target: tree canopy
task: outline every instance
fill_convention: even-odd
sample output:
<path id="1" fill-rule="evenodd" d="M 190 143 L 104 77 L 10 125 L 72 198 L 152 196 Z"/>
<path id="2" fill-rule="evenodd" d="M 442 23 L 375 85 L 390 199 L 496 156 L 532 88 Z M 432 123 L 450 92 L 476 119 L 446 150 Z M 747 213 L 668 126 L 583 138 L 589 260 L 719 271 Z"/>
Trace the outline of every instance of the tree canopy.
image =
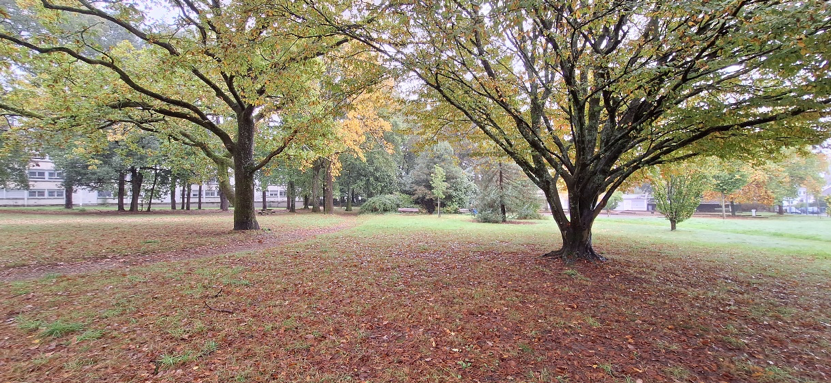
<path id="1" fill-rule="evenodd" d="M 233 168 L 236 188 L 235 229 L 258 229 L 253 206 L 253 174 L 276 156 L 330 136 L 334 118 L 349 99 L 380 78 L 373 60 L 356 60 L 348 65 L 334 64 L 339 56 L 354 57 L 361 54 L 348 44 L 350 39 L 328 33 L 296 16 L 303 13 L 303 4 L 245 0 L 228 2 L 171 0 L 158 5 L 171 11 L 162 21 L 149 18 L 147 8 L 139 1 L 90 2 L 82 0 L 56 2 L 45 0 L 29 3 L 19 11 L 34 18 L 37 23 L 14 23 L 22 18 L 3 12 L 4 23 L 0 30 L 0 55 L 32 74 L 19 76 L 16 92 L 5 94 L 0 106 L 36 121 L 34 125 L 59 129 L 104 129 L 115 123 L 130 123 L 200 149 L 221 168 Z M 90 20 L 128 34 L 138 45 L 127 40 L 104 45 L 87 23 L 76 20 Z M 255 157 L 255 145 L 266 149 L 260 157 Z M 347 67 L 350 76 L 338 72 Z M 232 192 L 225 182 L 225 193 Z"/>
<path id="2" fill-rule="evenodd" d="M 392 62 L 413 74 L 424 84 L 425 113 L 431 113 L 447 127 L 466 130 L 473 125 L 508 154 L 545 193 L 563 238 L 563 249 L 548 254 L 572 259 L 603 259 L 591 246 L 591 226 L 615 190 L 639 169 L 704 154 L 768 152 L 785 144 L 819 143 L 829 135 L 828 113 L 831 100 L 831 80 L 828 75 L 829 23 L 831 8 L 825 1 L 786 1 L 780 2 L 729 0 L 680 2 L 619 0 L 606 2 L 565 1 L 487 2 L 443 2 L 422 1 L 366 6 L 343 15 L 319 6 L 314 7 L 319 19 L 384 54 Z M 565 184 L 569 199 L 567 207 L 560 204 L 557 182 Z M 362 28 L 360 20 L 383 19 L 371 27 Z"/>

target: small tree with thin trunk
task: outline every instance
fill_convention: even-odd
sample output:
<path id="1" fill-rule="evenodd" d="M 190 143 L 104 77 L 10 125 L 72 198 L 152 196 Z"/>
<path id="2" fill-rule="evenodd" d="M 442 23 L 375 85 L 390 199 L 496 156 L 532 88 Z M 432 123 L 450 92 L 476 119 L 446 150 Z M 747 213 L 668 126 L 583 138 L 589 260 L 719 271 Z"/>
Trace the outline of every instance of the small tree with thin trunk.
<path id="1" fill-rule="evenodd" d="M 743 187 L 748 183 L 748 174 L 740 169 L 733 168 L 718 172 L 712 175 L 713 179 L 712 190 L 720 194 L 721 204 L 722 218 L 726 219 L 726 196 L 737 191 Z M 731 202 L 731 214 L 733 214 L 733 208 Z"/>
<path id="2" fill-rule="evenodd" d="M 649 171 L 649 178 L 657 210 L 670 221 L 671 231 L 675 231 L 677 224 L 686 220 L 692 216 L 701 202 L 702 196 L 709 183 L 709 177 L 702 172 L 683 166 L 664 166 L 660 168 L 654 168 Z"/>
<path id="3" fill-rule="evenodd" d="M 445 181 L 445 176 L 446 174 L 443 168 L 438 165 L 434 165 L 434 170 L 431 176 L 431 180 L 432 192 L 435 197 L 437 201 L 437 207 L 438 217 L 442 216 L 441 215 L 441 199 L 445 197 L 445 192 L 447 189 L 448 185 Z"/>
<path id="4" fill-rule="evenodd" d="M 610 212 L 618 207 L 618 206 L 623 200 L 623 196 L 621 192 L 617 191 L 615 191 L 611 197 L 609 199 L 605 207 L 605 209 L 607 213 L 607 217 L 610 216 Z"/>

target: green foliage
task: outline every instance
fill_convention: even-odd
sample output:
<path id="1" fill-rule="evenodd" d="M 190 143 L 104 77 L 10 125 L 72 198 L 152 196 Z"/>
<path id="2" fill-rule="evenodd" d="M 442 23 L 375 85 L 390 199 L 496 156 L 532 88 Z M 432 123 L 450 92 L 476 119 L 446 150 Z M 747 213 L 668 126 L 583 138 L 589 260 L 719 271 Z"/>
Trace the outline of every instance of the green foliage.
<path id="1" fill-rule="evenodd" d="M 475 194 L 475 186 L 462 168 L 456 162 L 456 158 L 452 147 L 445 141 L 428 148 L 417 157 L 414 168 L 407 177 L 405 193 L 413 196 L 413 201 L 423 207 L 430 215 L 435 211 L 437 203 L 435 194 L 431 183 L 433 174 L 437 165 L 445 172 L 446 190 L 443 190 L 444 197 L 441 204 L 448 206 L 469 206 L 470 198 Z"/>
<path id="2" fill-rule="evenodd" d="M 477 222 L 488 223 L 502 223 L 502 217 L 501 212 L 497 209 L 488 209 L 486 210 L 477 211 L 476 218 Z"/>
<path id="3" fill-rule="evenodd" d="M 492 223 L 501 222 L 508 219 L 541 219 L 539 212 L 541 205 L 541 200 L 537 194 L 539 190 L 515 164 L 494 163 L 490 161 L 480 166 L 482 175 L 477 183 L 479 190 L 475 205 L 477 210 L 476 218 L 479 222 Z M 502 207 L 504 203 L 506 216 L 502 216 Z"/>
<path id="4" fill-rule="evenodd" d="M 9 127 L 4 127 L 0 121 L 0 188 L 16 187 L 28 189 L 27 167 L 29 160 L 29 156 L 21 146 L 20 142 L 11 139 L 13 135 L 8 131 Z"/>
<path id="5" fill-rule="evenodd" d="M 612 195 L 608 200 L 605 209 L 608 211 L 606 212 L 616 209 L 623 200 L 623 194 L 619 191 L 615 191 Z"/>
<path id="6" fill-rule="evenodd" d="M 733 164 L 725 164 L 725 166 L 729 166 L 729 168 L 716 172 L 712 175 L 712 183 L 711 190 L 721 193 L 725 195 L 732 193 L 742 188 L 748 181 L 748 174 Z"/>
<path id="7" fill-rule="evenodd" d="M 398 163 L 400 156 L 400 147 L 396 145 L 392 153 L 374 139 L 366 141 L 373 144 L 370 149 L 363 153 L 364 160 L 352 153 L 345 153 L 340 156 L 342 168 L 336 182 L 342 195 L 347 195 L 350 189 L 356 195 L 367 197 L 394 193 L 399 190 Z M 394 132 L 386 132 L 383 139 L 390 143 L 397 143 L 401 138 Z"/>
<path id="8" fill-rule="evenodd" d="M 445 192 L 448 186 L 447 182 L 445 182 L 445 178 L 446 174 L 444 170 L 437 164 L 436 164 L 431 175 L 430 182 L 432 189 L 433 195 L 440 200 L 445 197 Z"/>
<path id="9" fill-rule="evenodd" d="M 671 222 L 671 230 L 675 230 L 675 225 L 686 220 L 692 216 L 701 202 L 702 195 L 708 186 L 710 179 L 706 174 L 698 170 L 693 166 L 685 166 L 679 165 L 651 169 L 649 177 L 657 210 Z"/>
<path id="10" fill-rule="evenodd" d="M 401 205 L 401 201 L 397 195 L 383 195 L 370 198 L 362 205 L 361 205 L 359 214 L 365 214 L 369 213 L 374 214 L 380 214 L 392 212 L 396 212 Z"/>

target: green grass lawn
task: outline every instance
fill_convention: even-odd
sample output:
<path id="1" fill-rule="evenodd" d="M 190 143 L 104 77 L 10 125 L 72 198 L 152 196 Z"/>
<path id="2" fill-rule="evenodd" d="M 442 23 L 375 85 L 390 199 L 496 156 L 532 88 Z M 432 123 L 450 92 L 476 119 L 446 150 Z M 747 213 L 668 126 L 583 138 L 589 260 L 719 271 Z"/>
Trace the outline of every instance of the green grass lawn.
<path id="1" fill-rule="evenodd" d="M 557 247 L 559 240 L 552 219 L 508 224 L 478 224 L 470 216 L 344 215 L 281 214 L 259 218 L 265 230 L 256 236 L 306 232 L 317 234 L 295 240 L 288 237 L 271 248 L 96 272 L 0 283 L 4 320 L 0 334 L 0 381 L 33 382 L 98 381 L 107 382 L 260 381 L 289 382 L 637 382 L 824 382 L 831 373 L 831 265 L 829 220 L 810 217 L 729 220 L 694 218 L 671 233 L 665 220 L 655 217 L 601 217 L 595 228 L 595 244 L 611 261 L 601 264 L 566 264 L 538 256 Z M 12 264 L 18 256 L 48 268 L 57 258 L 70 262 L 89 261 L 88 253 L 118 251 L 116 247 L 166 235 L 176 240 L 151 244 L 173 249 L 202 249 L 235 239 L 229 214 L 96 215 L 92 214 L 23 214 L 0 211 L 0 246 L 16 254 L 3 254 Z M 53 246 L 67 237 L 94 243 L 64 245 L 83 248 L 71 257 L 33 247 Z M 108 245 L 113 230 L 130 239 Z M 10 237 L 28 234 L 37 246 Z M 55 236 L 54 243 L 36 238 Z"/>

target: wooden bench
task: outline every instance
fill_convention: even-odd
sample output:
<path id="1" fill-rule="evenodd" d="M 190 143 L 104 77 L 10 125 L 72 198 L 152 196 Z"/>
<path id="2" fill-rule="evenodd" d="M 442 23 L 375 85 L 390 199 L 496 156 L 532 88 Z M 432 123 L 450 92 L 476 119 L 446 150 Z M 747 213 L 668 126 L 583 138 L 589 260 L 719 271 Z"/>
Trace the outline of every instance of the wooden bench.
<path id="1" fill-rule="evenodd" d="M 398 211 L 400 213 L 419 213 L 419 209 L 417 208 L 399 208 Z"/>

